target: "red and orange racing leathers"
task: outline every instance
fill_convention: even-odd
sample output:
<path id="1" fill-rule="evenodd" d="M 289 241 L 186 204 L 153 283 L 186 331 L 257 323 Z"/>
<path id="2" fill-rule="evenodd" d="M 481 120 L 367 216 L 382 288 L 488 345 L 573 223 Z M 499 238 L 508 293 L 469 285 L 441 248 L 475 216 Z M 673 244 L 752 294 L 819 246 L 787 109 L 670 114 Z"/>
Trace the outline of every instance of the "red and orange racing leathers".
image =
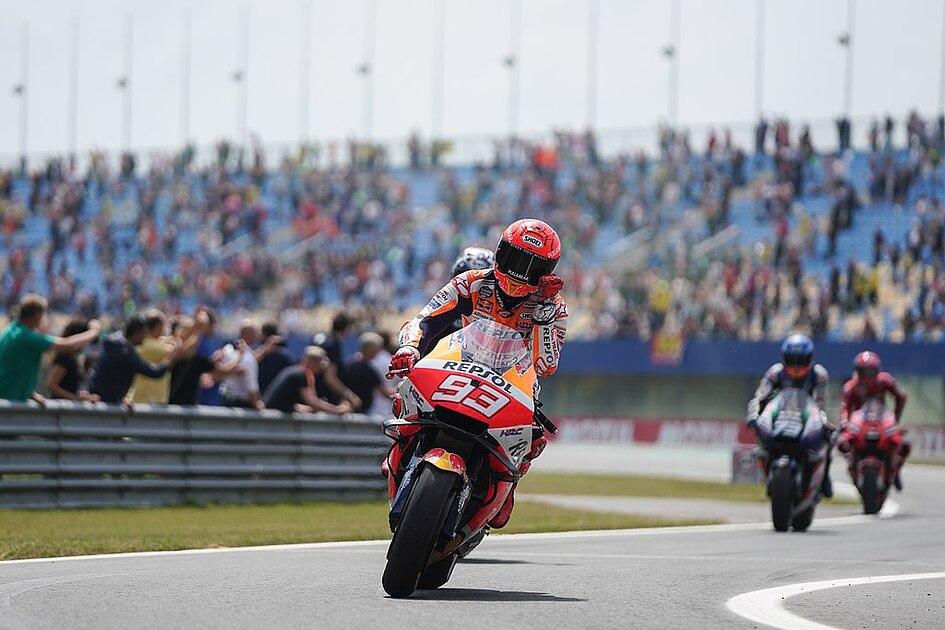
<path id="1" fill-rule="evenodd" d="M 417 348 L 421 356 L 429 352 L 442 337 L 454 331 L 453 325 L 459 318 L 463 326 L 478 319 L 488 319 L 518 331 L 531 342 L 534 368 L 539 377 L 551 376 L 557 369 L 561 350 L 565 339 L 568 314 L 567 307 L 560 294 L 545 300 L 540 299 L 537 294 L 531 294 L 507 309 L 497 294 L 496 280 L 492 269 L 466 271 L 454 278 L 435 294 L 429 303 L 412 319 L 405 324 L 400 333 L 399 345 Z"/>

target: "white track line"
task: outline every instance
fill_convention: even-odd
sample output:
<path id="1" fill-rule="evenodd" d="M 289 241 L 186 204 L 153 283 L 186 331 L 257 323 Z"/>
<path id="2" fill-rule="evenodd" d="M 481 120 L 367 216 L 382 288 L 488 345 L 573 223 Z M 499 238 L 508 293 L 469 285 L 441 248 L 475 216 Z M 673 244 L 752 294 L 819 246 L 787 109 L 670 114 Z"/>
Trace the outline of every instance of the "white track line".
<path id="1" fill-rule="evenodd" d="M 728 600 L 726 605 L 729 610 L 737 615 L 753 622 L 785 630 L 839 630 L 834 627 L 809 620 L 790 612 L 784 608 L 784 602 L 791 597 L 801 594 L 836 588 L 882 583 L 934 579 L 945 579 L 945 572 L 891 575 L 850 578 L 793 584 L 749 592 L 734 597 Z"/>
<path id="2" fill-rule="evenodd" d="M 265 551 L 283 551 L 388 545 L 389 539 L 377 540 L 285 544 L 160 551 L 130 552 L 12 560 L 0 561 L 0 566 L 15 564 L 107 559 L 159 557 L 165 556 Z M 618 530 L 597 530 L 520 534 L 497 534 L 490 537 L 490 541 L 543 540 L 582 538 L 669 535 L 684 533 L 709 533 L 763 530 L 770 528 L 769 522 L 641 528 Z M 847 516 L 833 517 L 815 520 L 817 526 L 835 526 L 871 523 L 875 518 L 856 514 Z M 891 518 L 899 512 L 899 505 L 888 499 L 878 517 Z M 840 483 L 841 493 L 857 492 L 852 485 Z"/>
<path id="3" fill-rule="evenodd" d="M 377 540 L 285 544 L 162 551 L 130 552 L 12 560 L 0 561 L 0 566 L 17 564 L 89 560 L 157 557 L 183 555 L 230 553 L 266 551 L 265 552 L 378 546 L 390 544 L 388 539 Z M 625 537 L 712 533 L 766 530 L 772 526 L 767 522 L 749 523 L 643 528 L 616 530 L 598 530 L 519 534 L 497 534 L 489 537 L 491 542 L 508 541 L 551 540 L 577 538 Z M 871 523 L 876 519 L 863 515 L 851 515 L 814 520 L 817 527 L 826 527 Z"/>

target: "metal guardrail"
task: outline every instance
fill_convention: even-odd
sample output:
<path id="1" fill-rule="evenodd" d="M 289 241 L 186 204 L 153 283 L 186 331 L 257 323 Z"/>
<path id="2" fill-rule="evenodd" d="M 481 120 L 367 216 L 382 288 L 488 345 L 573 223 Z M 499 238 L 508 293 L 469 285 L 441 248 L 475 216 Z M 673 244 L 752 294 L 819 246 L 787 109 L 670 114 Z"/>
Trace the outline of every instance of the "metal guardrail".
<path id="1" fill-rule="evenodd" d="M 347 500 L 381 497 L 385 483 L 378 470 L 389 443 L 376 421 L 363 416 L 344 417 L 218 408 L 137 405 L 133 410 L 113 405 L 50 401 L 46 407 L 0 401 L 0 507 L 32 508 L 163 505 L 187 503 Z"/>

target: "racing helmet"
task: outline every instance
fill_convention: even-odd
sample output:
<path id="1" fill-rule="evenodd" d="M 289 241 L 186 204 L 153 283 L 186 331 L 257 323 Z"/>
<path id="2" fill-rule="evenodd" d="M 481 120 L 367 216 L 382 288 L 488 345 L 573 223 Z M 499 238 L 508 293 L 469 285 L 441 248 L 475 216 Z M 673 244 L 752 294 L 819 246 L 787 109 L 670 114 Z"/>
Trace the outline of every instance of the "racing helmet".
<path id="1" fill-rule="evenodd" d="M 561 255 L 561 244 L 557 233 L 545 222 L 535 219 L 522 219 L 511 224 L 502 234 L 495 253 L 495 274 L 500 292 L 510 297 L 523 297 L 537 290 L 540 278 L 553 272 Z"/>
<path id="2" fill-rule="evenodd" d="M 878 375 L 881 370 L 881 362 L 880 358 L 876 353 L 869 351 L 865 351 L 860 353 L 855 357 L 854 364 L 855 371 L 860 380 L 868 383 L 873 381 Z"/>
<path id="3" fill-rule="evenodd" d="M 485 248 L 479 247 L 467 247 L 455 261 L 452 270 L 452 278 L 467 271 L 489 269 L 493 267 L 495 263 L 495 257 L 493 252 Z"/>
<path id="4" fill-rule="evenodd" d="M 784 366 L 785 372 L 789 378 L 796 379 L 802 378 L 810 372 L 812 365 L 814 350 L 814 345 L 810 338 L 804 335 L 796 334 L 790 336 L 785 339 L 781 346 L 782 360 Z"/>

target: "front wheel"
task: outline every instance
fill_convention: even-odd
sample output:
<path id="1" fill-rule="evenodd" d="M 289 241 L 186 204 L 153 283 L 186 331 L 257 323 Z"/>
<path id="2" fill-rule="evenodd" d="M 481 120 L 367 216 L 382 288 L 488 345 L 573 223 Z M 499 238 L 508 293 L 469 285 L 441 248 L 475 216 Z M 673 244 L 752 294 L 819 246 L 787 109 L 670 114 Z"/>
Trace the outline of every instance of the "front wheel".
<path id="1" fill-rule="evenodd" d="M 863 501 L 863 509 L 865 514 L 871 515 L 879 513 L 881 505 L 880 494 L 878 486 L 878 470 L 876 466 L 865 466 L 862 472 L 862 478 L 860 491 Z"/>
<path id="2" fill-rule="evenodd" d="M 384 589 L 392 598 L 407 598 L 416 590 L 420 577 L 426 570 L 438 537 L 443 527 L 449 508 L 452 504 L 457 478 L 455 474 L 443 471 L 433 466 L 425 465 L 421 470 L 387 554 L 387 563 L 382 580 Z"/>
<path id="3" fill-rule="evenodd" d="M 773 473 L 769 489 L 772 519 L 775 530 L 779 532 L 786 532 L 791 524 L 793 498 L 794 494 L 794 481 L 792 472 L 789 467 L 778 467 Z"/>

